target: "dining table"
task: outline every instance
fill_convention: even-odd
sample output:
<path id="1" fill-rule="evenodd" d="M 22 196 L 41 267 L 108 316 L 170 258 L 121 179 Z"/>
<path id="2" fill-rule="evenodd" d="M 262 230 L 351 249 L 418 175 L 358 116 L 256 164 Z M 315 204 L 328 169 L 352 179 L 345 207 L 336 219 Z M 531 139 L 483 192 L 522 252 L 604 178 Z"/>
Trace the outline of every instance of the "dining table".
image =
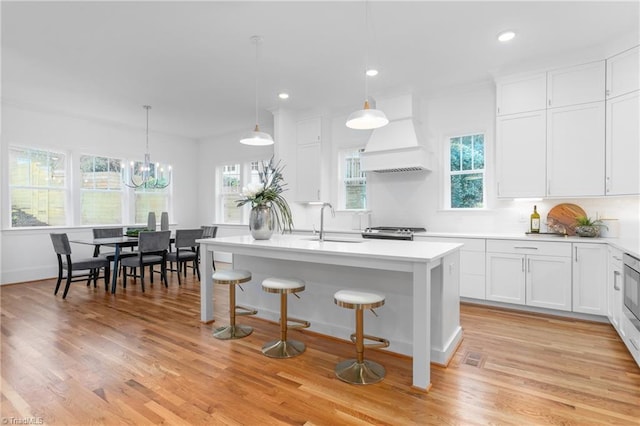
<path id="1" fill-rule="evenodd" d="M 119 262 L 120 260 L 122 248 L 135 247 L 138 245 L 138 237 L 130 236 L 123 236 L 116 237 L 97 238 L 85 239 L 79 239 L 69 240 L 73 243 L 92 245 L 97 248 L 101 246 L 114 247 L 114 261 L 111 288 L 111 294 L 115 294 L 116 292 Z M 170 240 L 171 244 L 175 242 L 175 236 L 173 234 Z"/>

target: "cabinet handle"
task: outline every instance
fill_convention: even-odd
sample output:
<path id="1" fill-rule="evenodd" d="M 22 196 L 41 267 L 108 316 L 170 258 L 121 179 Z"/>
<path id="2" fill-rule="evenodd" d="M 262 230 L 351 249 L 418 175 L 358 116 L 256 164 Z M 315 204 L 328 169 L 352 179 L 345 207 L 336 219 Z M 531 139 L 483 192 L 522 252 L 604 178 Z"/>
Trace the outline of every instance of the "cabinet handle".
<path id="1" fill-rule="evenodd" d="M 575 262 L 578 262 L 578 247 L 574 247 L 575 255 Z"/>
<path id="2" fill-rule="evenodd" d="M 549 99 L 548 102 L 548 106 L 551 106 L 551 99 Z"/>
<path id="3" fill-rule="evenodd" d="M 530 258 L 527 258 L 527 272 L 530 273 L 531 271 L 530 262 Z"/>
<path id="4" fill-rule="evenodd" d="M 620 257 L 616 256 L 612 256 L 615 260 L 621 261 L 624 260 Z M 618 271 L 614 271 L 617 272 L 619 275 L 619 272 Z"/>
<path id="5" fill-rule="evenodd" d="M 629 342 L 633 345 L 636 350 L 640 350 L 633 340 L 634 339 L 629 339 Z"/>
<path id="6" fill-rule="evenodd" d="M 317 199 L 319 202 L 320 198 L 320 190 L 317 190 Z"/>
<path id="7" fill-rule="evenodd" d="M 500 111 L 500 107 L 497 108 L 497 112 L 499 115 Z"/>
<path id="8" fill-rule="evenodd" d="M 525 259 L 523 258 L 521 259 L 522 267 L 521 265 L 522 269 L 522 272 L 526 272 L 525 269 Z"/>
<path id="9" fill-rule="evenodd" d="M 614 271 L 614 290 L 619 291 L 620 291 L 620 287 L 618 284 L 618 277 L 622 274 L 618 271 Z"/>
<path id="10" fill-rule="evenodd" d="M 606 89 L 605 94 L 606 97 L 609 97 L 610 95 L 610 90 L 608 89 Z"/>
<path id="11" fill-rule="evenodd" d="M 551 182 L 549 179 L 547 186 L 547 195 L 551 195 Z"/>
<path id="12" fill-rule="evenodd" d="M 501 193 L 500 190 L 500 182 L 498 182 L 497 185 L 497 191 L 499 197 Z"/>
<path id="13" fill-rule="evenodd" d="M 538 248 L 537 247 L 521 246 L 515 246 L 514 249 L 525 249 L 538 250 Z"/>

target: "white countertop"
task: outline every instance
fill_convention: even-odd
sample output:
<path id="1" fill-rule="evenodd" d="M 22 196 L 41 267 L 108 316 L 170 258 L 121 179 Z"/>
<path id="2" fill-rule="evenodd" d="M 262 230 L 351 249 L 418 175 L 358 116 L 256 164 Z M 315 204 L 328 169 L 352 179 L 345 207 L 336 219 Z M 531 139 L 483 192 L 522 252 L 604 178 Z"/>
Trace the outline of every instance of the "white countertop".
<path id="1" fill-rule="evenodd" d="M 405 241 L 364 239 L 360 237 L 344 238 L 345 242 L 337 241 L 316 241 L 313 236 L 303 235 L 274 234 L 269 240 L 255 240 L 249 235 L 236 236 L 197 240 L 204 244 L 215 245 L 219 247 L 248 247 L 263 250 L 280 250 L 296 252 L 312 252 L 325 255 L 335 255 L 351 257 L 361 257 L 371 259 L 381 259 L 414 262 L 428 262 L 442 257 L 460 248 L 463 245 L 455 242 L 450 243 L 419 241 Z"/>

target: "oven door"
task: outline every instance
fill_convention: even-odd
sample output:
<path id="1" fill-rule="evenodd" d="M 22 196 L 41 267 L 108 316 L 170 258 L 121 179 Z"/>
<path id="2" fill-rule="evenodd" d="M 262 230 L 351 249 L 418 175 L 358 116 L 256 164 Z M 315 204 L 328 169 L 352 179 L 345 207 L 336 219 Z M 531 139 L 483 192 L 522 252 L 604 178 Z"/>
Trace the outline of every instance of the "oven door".
<path id="1" fill-rule="evenodd" d="M 640 322 L 640 272 L 632 268 L 625 262 L 624 269 L 624 305 L 635 317 L 638 322 Z"/>

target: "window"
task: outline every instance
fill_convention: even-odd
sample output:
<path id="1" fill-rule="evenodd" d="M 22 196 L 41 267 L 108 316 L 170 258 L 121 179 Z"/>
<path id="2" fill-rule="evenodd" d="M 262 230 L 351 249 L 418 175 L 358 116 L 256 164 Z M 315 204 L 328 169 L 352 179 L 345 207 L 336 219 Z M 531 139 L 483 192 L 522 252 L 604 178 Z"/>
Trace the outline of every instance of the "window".
<path id="1" fill-rule="evenodd" d="M 170 212 L 169 201 L 169 190 L 170 186 L 162 189 L 150 189 L 142 187 L 134 189 L 135 197 L 135 223 L 147 223 L 149 212 L 155 212 L 156 218 L 160 218 L 162 212 Z"/>
<path id="2" fill-rule="evenodd" d="M 485 192 L 485 153 L 484 134 L 474 134 L 449 138 L 448 161 L 449 166 L 446 180 L 447 188 L 445 194 L 448 199 L 446 203 L 451 209 L 484 208 Z"/>
<path id="3" fill-rule="evenodd" d="M 339 157 L 340 171 L 340 200 L 339 204 L 341 209 L 350 210 L 363 210 L 367 208 L 367 199 L 366 176 L 365 172 L 361 171 L 360 164 L 360 154 L 365 149 L 352 149 L 341 152 Z"/>
<path id="4" fill-rule="evenodd" d="M 24 148 L 9 148 L 9 187 L 11 207 L 11 227 L 43 226 L 60 226 L 66 224 L 66 200 L 67 196 L 66 177 L 66 157 L 63 153 Z"/>
<path id="5" fill-rule="evenodd" d="M 82 155 L 80 159 L 81 182 L 80 187 L 80 224 L 86 225 L 123 224 L 123 187 L 121 175 L 121 160 L 117 159 L 87 155 Z"/>
<path id="6" fill-rule="evenodd" d="M 225 165 L 221 167 L 220 176 L 220 183 L 221 181 L 219 196 L 220 206 L 219 210 L 221 214 L 222 223 L 242 223 L 243 219 L 243 215 L 242 210 L 236 206 L 236 202 L 241 196 L 241 179 L 240 164 L 234 164 L 230 165 Z"/>

